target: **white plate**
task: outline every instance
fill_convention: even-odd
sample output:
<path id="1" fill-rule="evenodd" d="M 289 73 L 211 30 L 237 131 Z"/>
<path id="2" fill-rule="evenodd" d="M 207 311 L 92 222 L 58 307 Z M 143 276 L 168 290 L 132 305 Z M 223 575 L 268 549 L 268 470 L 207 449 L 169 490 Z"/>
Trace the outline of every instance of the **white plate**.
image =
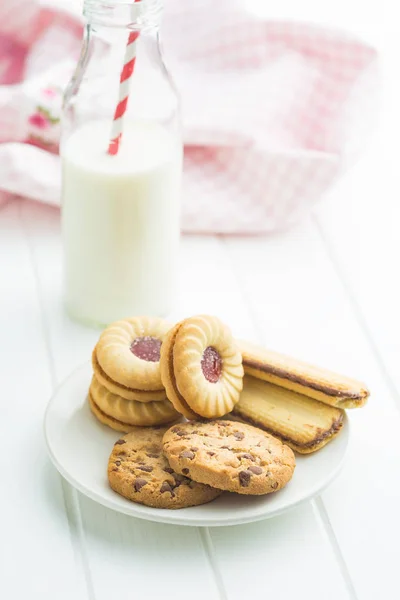
<path id="1" fill-rule="evenodd" d="M 275 516 L 319 494 L 337 475 L 343 463 L 349 437 L 349 424 L 346 418 L 341 434 L 323 449 L 314 454 L 302 456 L 296 455 L 297 464 L 293 478 L 283 490 L 266 496 L 250 497 L 226 493 L 211 503 L 200 506 L 177 510 L 154 509 L 131 502 L 118 495 L 108 486 L 107 469 L 108 458 L 114 443 L 120 436 L 117 432 L 99 423 L 90 411 L 86 398 L 91 378 L 91 367 L 88 363 L 72 373 L 66 381 L 57 389 L 46 410 L 44 425 L 46 440 L 51 459 L 64 478 L 81 492 L 104 506 L 125 514 L 157 522 L 196 526 L 218 526 L 248 523 Z"/>

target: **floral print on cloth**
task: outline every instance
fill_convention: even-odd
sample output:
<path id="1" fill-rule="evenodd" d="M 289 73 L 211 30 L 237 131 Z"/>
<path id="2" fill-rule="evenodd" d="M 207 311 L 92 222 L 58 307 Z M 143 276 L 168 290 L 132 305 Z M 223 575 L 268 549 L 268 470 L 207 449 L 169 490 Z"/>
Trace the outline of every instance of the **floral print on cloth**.
<path id="1" fill-rule="evenodd" d="M 165 57 L 182 97 L 185 151 L 182 207 L 182 226 L 185 231 L 229 233 L 262 233 L 286 227 L 301 218 L 358 156 L 373 121 L 377 91 L 377 56 L 373 48 L 347 34 L 305 24 L 267 21 L 250 15 L 234 0 L 187 2 L 183 0 L 168 0 L 162 27 L 162 40 Z M 58 206 L 60 201 L 61 175 L 59 149 L 62 92 L 71 76 L 81 48 L 82 19 L 66 0 L 0 0 L 0 193 L 10 198 L 15 194 Z"/>

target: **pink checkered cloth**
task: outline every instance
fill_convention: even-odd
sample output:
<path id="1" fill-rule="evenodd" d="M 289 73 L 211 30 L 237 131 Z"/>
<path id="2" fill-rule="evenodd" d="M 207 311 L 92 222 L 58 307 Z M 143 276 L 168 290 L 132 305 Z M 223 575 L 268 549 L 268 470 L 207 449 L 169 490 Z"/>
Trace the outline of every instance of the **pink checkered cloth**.
<path id="1" fill-rule="evenodd" d="M 183 198 L 183 227 L 185 231 L 229 233 L 261 233 L 287 227 L 308 211 L 360 152 L 374 114 L 377 85 L 376 52 L 366 44 L 340 32 L 328 31 L 304 24 L 260 20 L 245 12 L 235 0 L 204 0 L 200 3 L 168 0 L 162 31 L 164 52 L 183 99 L 185 162 Z M 0 187 L 4 196 L 17 195 L 56 205 L 60 198 L 60 166 L 57 154 L 62 91 L 71 74 L 79 52 L 81 40 L 81 21 L 79 15 L 57 9 L 49 0 L 1 0 L 0 9 Z"/>

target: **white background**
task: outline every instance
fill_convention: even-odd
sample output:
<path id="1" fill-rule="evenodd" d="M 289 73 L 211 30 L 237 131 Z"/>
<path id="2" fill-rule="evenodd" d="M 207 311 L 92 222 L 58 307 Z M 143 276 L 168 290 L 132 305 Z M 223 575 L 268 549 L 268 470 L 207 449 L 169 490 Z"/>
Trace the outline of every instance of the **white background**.
<path id="1" fill-rule="evenodd" d="M 399 20 L 393 3 L 358 1 L 282 0 L 278 3 L 248 0 L 256 9 L 274 17 L 290 17 L 344 27 L 375 44 L 381 53 L 384 91 L 380 123 L 362 159 L 303 223 L 283 235 L 255 239 L 184 238 L 181 256 L 182 287 L 176 317 L 204 311 L 219 315 L 231 324 L 236 334 L 260 340 L 272 347 L 365 379 L 373 392 L 368 407 L 350 414 L 354 433 L 348 459 L 342 474 L 321 497 L 281 517 L 252 525 L 201 530 L 147 523 L 112 513 L 78 494 L 56 474 L 46 455 L 42 432 L 42 414 L 52 390 L 74 367 L 88 359 L 98 334 L 69 322 L 61 308 L 59 212 L 24 201 L 11 203 L 0 211 L 0 312 L 3 424 L 1 428 L 0 597 L 16 599 L 107 600 L 111 598 L 221 599 L 373 600 L 400 597 L 399 567 L 400 507 L 399 391 L 400 385 L 399 317 L 400 297 L 399 175 L 400 51 Z"/>

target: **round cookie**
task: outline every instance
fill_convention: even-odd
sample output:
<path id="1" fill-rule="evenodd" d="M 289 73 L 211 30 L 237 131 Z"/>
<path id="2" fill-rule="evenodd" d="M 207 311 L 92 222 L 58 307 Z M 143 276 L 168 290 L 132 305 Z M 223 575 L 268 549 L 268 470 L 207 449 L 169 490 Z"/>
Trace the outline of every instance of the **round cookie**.
<path id="1" fill-rule="evenodd" d="M 98 382 L 95 376 L 93 376 L 89 391 L 90 396 L 101 412 L 117 421 L 127 425 L 142 426 L 149 426 L 169 423 L 179 418 L 179 414 L 168 400 L 144 403 L 135 401 L 126 400 L 117 395 L 113 394 Z"/>
<path id="2" fill-rule="evenodd" d="M 117 383 L 110 378 L 102 369 L 97 359 L 97 345 L 92 352 L 92 365 L 95 376 L 100 383 L 112 393 L 118 395 L 127 400 L 134 400 L 140 402 L 146 402 L 163 401 L 167 400 L 166 392 L 164 388 L 160 390 L 150 391 L 145 391 L 127 387 Z"/>
<path id="3" fill-rule="evenodd" d="M 177 324 L 167 335 L 162 345 L 160 362 L 161 378 L 169 399 L 174 405 L 176 409 L 189 419 L 219 417 L 229 413 L 238 401 L 243 384 L 243 374 L 242 357 L 228 327 L 215 317 L 202 315 L 187 319 Z"/>
<path id="4" fill-rule="evenodd" d="M 130 434 L 126 435 L 116 442 L 110 456 L 108 466 L 108 478 L 111 488 L 119 494 L 128 499 L 138 503 L 157 508 L 177 509 L 207 503 L 219 496 L 222 492 L 209 486 L 194 482 L 188 478 L 173 471 L 162 453 L 162 439 L 167 427 L 160 428 L 133 428 Z"/>
<path id="5" fill-rule="evenodd" d="M 170 327 L 168 323 L 162 319 L 149 317 L 134 317 L 115 322 L 103 331 L 96 346 L 96 358 L 102 370 L 109 379 L 123 386 L 134 390 L 157 391 L 163 391 L 161 379 L 159 362 L 161 345 Z"/>
<path id="6" fill-rule="evenodd" d="M 172 468 L 196 481 L 224 490 L 241 494 L 260 495 L 277 491 L 285 486 L 292 477 L 295 466 L 295 458 L 291 449 L 280 441 L 267 433 L 253 426 L 232 421 L 220 420 L 206 423 L 194 422 L 180 423 L 171 427 L 164 435 L 163 450 Z"/>
<path id="7" fill-rule="evenodd" d="M 116 431 L 124 433 L 128 433 L 136 428 L 136 426 L 129 425 L 121 422 L 105 414 L 95 403 L 89 392 L 88 397 L 88 401 L 91 411 L 98 421 Z"/>

